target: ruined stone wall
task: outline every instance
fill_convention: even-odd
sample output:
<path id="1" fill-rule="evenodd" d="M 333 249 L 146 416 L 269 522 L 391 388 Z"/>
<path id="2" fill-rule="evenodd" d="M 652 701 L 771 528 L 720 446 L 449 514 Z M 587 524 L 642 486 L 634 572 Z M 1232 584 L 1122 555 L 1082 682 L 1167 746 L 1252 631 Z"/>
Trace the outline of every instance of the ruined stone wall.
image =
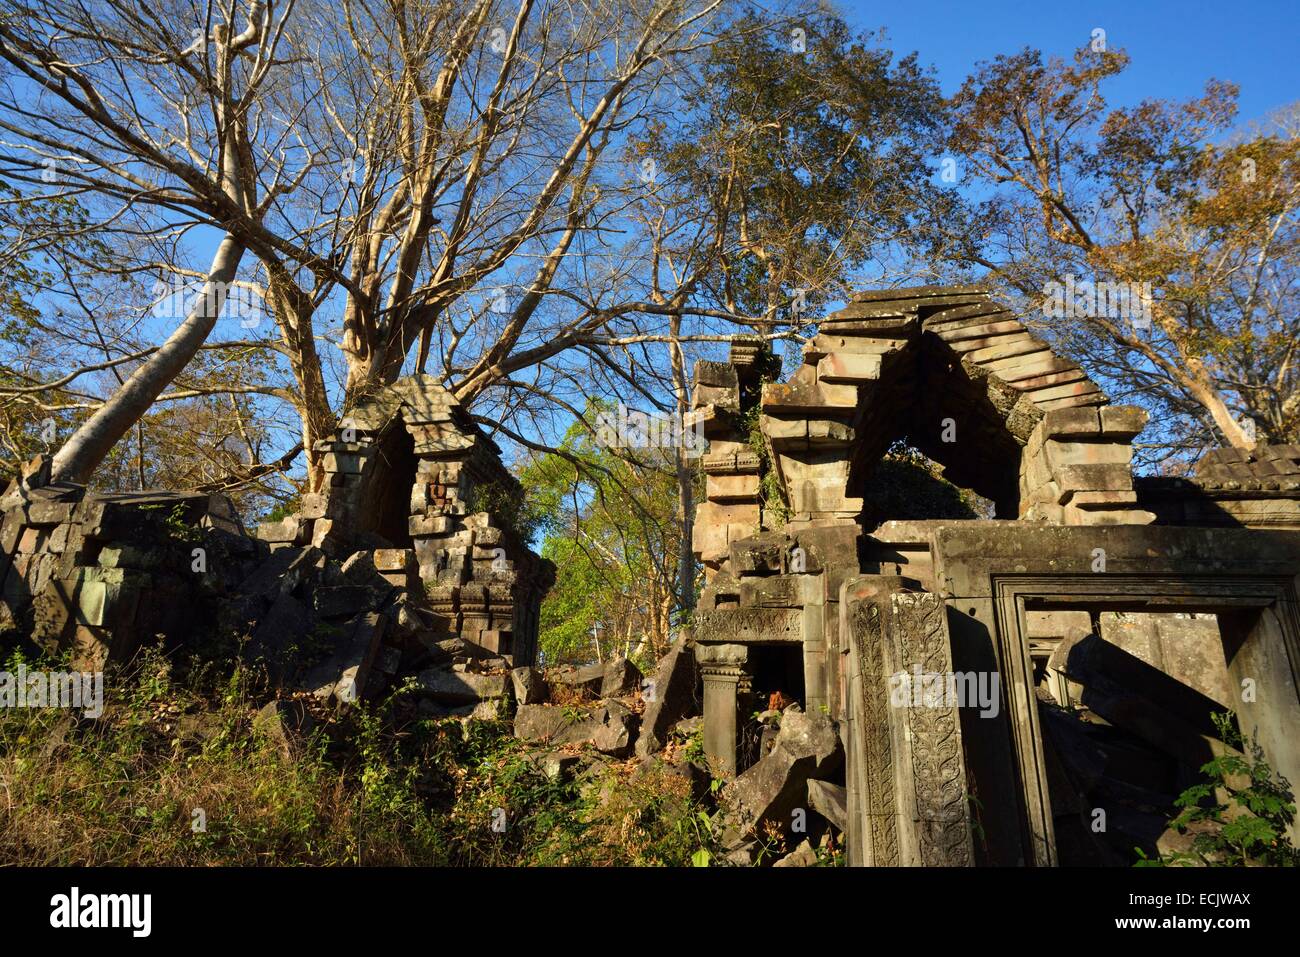
<path id="1" fill-rule="evenodd" d="M 1073 525 L 1108 524 L 1147 524 L 1154 520 L 1154 514 L 1139 508 L 1131 468 L 1133 439 L 1142 431 L 1148 417 L 1143 410 L 1130 406 L 1089 406 L 1048 411 L 1032 432 L 1023 452 L 1020 471 L 1021 517 L 1029 521 Z"/>
<path id="2" fill-rule="evenodd" d="M 158 638 L 178 640 L 196 631 L 206 631 L 217 620 L 220 602 L 267 550 L 246 536 L 231 502 L 225 496 L 196 493 L 87 494 L 84 486 L 48 483 L 49 461 L 38 459 L 11 485 L 0 502 L 0 629 L 28 637 L 50 650 L 74 650 L 77 661 L 88 670 L 100 670 L 108 660 L 128 660 L 144 641 Z"/>
<path id="3" fill-rule="evenodd" d="M 472 657 L 529 664 L 535 656 L 538 606 L 554 572 L 511 528 L 509 511 L 523 493 L 501 463 L 496 449 L 449 396 L 427 380 L 404 380 L 357 408 L 333 437 L 321 444 L 329 480 L 322 492 L 305 495 L 300 511 L 248 535 L 228 498 L 195 492 L 88 495 L 84 486 L 50 483 L 48 461 L 35 461 L 0 499 L 0 628 L 54 649 L 74 648 L 83 666 L 97 670 L 110 661 L 125 662 L 145 643 L 191 644 L 214 636 L 246 642 L 245 655 L 265 662 L 283 683 L 351 701 L 383 686 L 404 666 L 435 658 L 462 665 Z"/>
<path id="4" fill-rule="evenodd" d="M 729 363 L 699 361 L 696 366 L 690 425 L 699 424 L 709 447 L 700 464 L 706 477 L 705 500 L 697 506 L 692 532 L 692 547 L 710 580 L 728 560 L 729 545 L 773 525 L 772 515 L 764 517 L 760 491 L 762 456 L 753 446 L 747 428 L 756 401 L 760 372 L 758 362 L 766 354 L 755 344 L 740 338 L 732 345 Z"/>
<path id="5" fill-rule="evenodd" d="M 1113 405 L 1077 365 L 1057 356 L 1004 309 L 969 287 L 863 293 L 820 325 L 793 377 L 747 392 L 748 361 L 698 364 L 693 409 L 705 422 L 707 499 L 697 510 L 694 544 L 708 579 L 693 621 L 695 651 L 705 690 L 705 750 L 722 772 L 745 772 L 744 725 L 763 703 L 763 669 L 778 655 L 802 657 L 800 705 L 824 711 L 847 731 L 848 831 L 853 862 L 884 864 L 1050 863 L 1057 860 L 1052 814 L 1069 830 L 1070 793 L 1046 795 L 1042 730 L 1033 717 L 1038 701 L 1107 710 L 1108 721 L 1137 735 L 1129 749 L 1184 761 L 1187 741 L 1155 732 L 1166 725 L 1139 693 L 1147 678 L 1107 699 L 1104 680 L 1080 665 L 1074 650 L 1097 642 L 1164 682 L 1182 723 L 1222 702 L 1247 669 L 1282 689 L 1298 641 L 1292 585 L 1275 576 L 1297 543 L 1261 531 L 1252 565 L 1247 531 L 1213 542 L 1208 528 L 1158 529 L 1154 523 L 1300 528 L 1300 456 L 1293 447 L 1208 455 L 1195 480 L 1134 480 L 1132 443 L 1147 421 L 1142 409 Z M 874 529 L 862 527 L 864 477 L 897 438 L 904 438 L 944 468 L 944 477 L 997 503 L 996 520 L 886 522 Z M 913 670 L 986 680 L 981 707 L 882 702 L 888 678 Z M 1279 767 L 1293 766 L 1296 754 L 1280 729 L 1300 707 L 1292 684 L 1276 703 L 1251 713 Z M 1021 609 L 1005 589 L 1046 589 L 1046 608 Z M 1257 604 L 1221 633 L 1214 614 L 1240 599 Z M 743 427 L 757 411 L 763 455 Z M 978 827 L 965 800 L 978 796 Z M 1066 733 L 1053 747 L 1079 744 Z M 1016 793 L 1031 778 L 1038 791 Z"/>
<path id="6" fill-rule="evenodd" d="M 1240 526 L 1264 529 L 1300 529 L 1300 446 L 1263 444 L 1250 451 L 1224 448 L 1211 450 L 1196 465 L 1194 477 L 1145 477 L 1135 480 L 1141 506 L 1155 513 L 1158 524 L 1205 526 Z"/>

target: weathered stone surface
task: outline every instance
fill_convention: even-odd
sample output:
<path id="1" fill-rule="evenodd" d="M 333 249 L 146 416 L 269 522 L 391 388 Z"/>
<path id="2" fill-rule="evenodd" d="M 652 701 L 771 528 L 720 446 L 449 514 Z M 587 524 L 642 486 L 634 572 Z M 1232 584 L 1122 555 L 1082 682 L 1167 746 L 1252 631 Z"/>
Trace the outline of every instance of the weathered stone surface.
<path id="1" fill-rule="evenodd" d="M 313 607 L 317 615 L 323 618 L 349 617 L 373 604 L 373 592 L 364 586 L 344 585 L 342 586 L 325 586 L 316 588 L 313 593 Z"/>
<path id="2" fill-rule="evenodd" d="M 612 709 L 604 706 L 588 711 L 544 704 L 519 706 L 515 719 L 515 735 L 523 741 L 556 745 L 588 745 L 604 753 L 620 757 L 626 756 L 631 752 L 636 726 L 636 716 L 624 709 Z"/>
<path id="3" fill-rule="evenodd" d="M 643 696 L 646 703 L 641 726 L 641 733 L 636 745 L 637 755 L 644 756 L 662 749 L 667 742 L 670 729 L 696 709 L 697 678 L 694 655 L 688 644 L 689 633 L 683 633 L 660 661 L 654 676 L 643 684 Z"/>
<path id="4" fill-rule="evenodd" d="M 270 598 L 278 594 L 286 594 L 296 588 L 299 584 L 312 578 L 324 567 L 325 556 L 316 548 L 309 547 L 302 549 L 283 549 L 272 553 L 239 585 L 238 592 L 245 596 Z"/>
<path id="5" fill-rule="evenodd" d="M 1062 437 L 1082 437 L 1095 438 L 1102 428 L 1101 421 L 1095 407 L 1060 409 L 1047 412 L 1043 419 L 1043 431 L 1045 436 Z"/>
<path id="6" fill-rule="evenodd" d="M 620 656 L 603 663 L 599 662 L 572 669 L 554 671 L 547 677 L 553 683 L 579 689 L 593 697 L 602 698 L 613 697 L 639 688 L 642 677 L 635 665 Z"/>
<path id="7" fill-rule="evenodd" d="M 265 522 L 258 525 L 255 535 L 260 539 L 267 542 L 297 544 L 302 542 L 306 531 L 300 519 L 296 516 L 290 516 L 277 522 Z"/>
<path id="8" fill-rule="evenodd" d="M 511 670 L 512 683 L 516 700 L 519 705 L 527 705 L 544 703 L 547 699 L 548 689 L 542 673 L 537 669 L 530 666 L 524 666 Z"/>
<path id="9" fill-rule="evenodd" d="M 323 661 L 311 668 L 301 681 L 301 686 L 322 698 L 329 698 L 346 704 L 359 700 L 370 675 L 370 670 L 377 657 L 387 619 L 375 612 L 368 612 L 358 616 L 345 626 L 333 653 Z"/>
<path id="10" fill-rule="evenodd" d="M 583 755 L 577 753 L 548 750 L 526 752 L 524 758 L 547 778 L 553 781 L 572 780 L 576 771 L 583 765 Z"/>
<path id="11" fill-rule="evenodd" d="M 292 700 L 274 700 L 263 707 L 253 719 L 253 730 L 269 741 L 283 761 L 290 762 L 301 753 L 305 740 L 315 723 L 303 702 Z"/>
<path id="12" fill-rule="evenodd" d="M 509 676 L 476 674 L 467 672 L 456 672 L 440 669 L 428 669 L 420 674 L 419 679 L 422 690 L 436 700 L 456 704 L 504 697 L 509 691 Z"/>
<path id="13" fill-rule="evenodd" d="M 1133 439 L 1144 429 L 1148 419 L 1148 413 L 1139 407 L 1133 406 L 1103 406 L 1098 410 L 1103 433 L 1110 437 L 1129 440 Z"/>
<path id="14" fill-rule="evenodd" d="M 807 794 L 809 806 L 843 833 L 848 830 L 847 789 L 842 786 L 821 780 L 812 779 L 807 782 Z"/>
<path id="15" fill-rule="evenodd" d="M 723 789 L 721 800 L 726 809 L 725 844 L 739 844 L 760 822 L 771 821 L 783 829 L 790 827 L 790 811 L 804 803 L 808 779 L 827 776 L 839 770 L 844 759 L 839 736 L 829 718 L 821 714 L 805 714 L 795 705 L 783 712 L 781 730 L 771 751 Z"/>
<path id="16" fill-rule="evenodd" d="M 803 839 L 795 849 L 774 863 L 773 867 L 807 867 L 816 866 L 818 862 L 817 854 L 809 840 Z"/>

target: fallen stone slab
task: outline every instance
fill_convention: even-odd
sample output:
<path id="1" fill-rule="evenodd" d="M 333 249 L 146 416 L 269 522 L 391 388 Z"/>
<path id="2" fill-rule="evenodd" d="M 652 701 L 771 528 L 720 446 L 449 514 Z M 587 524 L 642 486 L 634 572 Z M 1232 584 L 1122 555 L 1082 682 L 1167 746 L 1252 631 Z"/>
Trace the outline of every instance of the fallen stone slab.
<path id="1" fill-rule="evenodd" d="M 509 693 L 510 677 L 504 674 L 492 675 L 432 668 L 421 672 L 418 679 L 423 692 L 436 701 L 451 704 L 463 704 L 504 697 Z"/>
<path id="2" fill-rule="evenodd" d="M 368 680 L 371 667 L 376 659 L 387 619 L 375 612 L 367 612 L 350 621 L 346 627 L 345 636 L 329 658 L 313 667 L 302 681 L 302 686 L 322 698 L 331 698 L 340 702 L 353 703 L 358 699 Z"/>
<path id="3" fill-rule="evenodd" d="M 516 700 L 519 705 L 527 705 L 545 703 L 547 695 L 547 685 L 540 671 L 530 666 L 524 666 L 511 670 L 511 677 Z"/>
<path id="4" fill-rule="evenodd" d="M 588 745 L 603 753 L 625 758 L 631 751 L 636 730 L 636 715 L 627 711 L 601 706 L 590 711 L 555 705 L 536 704 L 519 706 L 515 719 L 515 736 L 527 742 L 557 745 Z"/>
<path id="5" fill-rule="evenodd" d="M 304 637 L 310 628 L 310 613 L 305 604 L 287 593 L 281 593 L 255 628 L 249 642 L 248 653 L 252 658 L 265 657 L 275 672 L 290 663 L 281 659 L 287 650 Z"/>
<path id="6" fill-rule="evenodd" d="M 281 594 L 288 594 L 301 583 L 314 577 L 324 568 L 325 556 L 318 549 L 309 546 L 301 549 L 290 548 L 274 551 L 239 585 L 237 592 L 242 596 L 262 596 L 268 598 Z"/>
<path id="7" fill-rule="evenodd" d="M 349 617 L 365 610 L 375 607 L 378 603 L 372 590 L 363 586 L 351 585 L 317 587 L 312 594 L 314 612 L 321 618 L 332 618 Z"/>
<path id="8" fill-rule="evenodd" d="M 1213 736 L 1217 733 L 1209 715 L 1224 710 L 1223 706 L 1199 691 L 1185 684 L 1127 651 L 1095 634 L 1088 634 L 1061 641 L 1053 652 L 1049 664 L 1070 678 L 1107 697 L 1136 696 L 1203 735 Z"/>
<path id="9" fill-rule="evenodd" d="M 299 754 L 305 740 L 315 725 L 315 721 L 301 701 L 287 700 L 274 700 L 265 705 L 253 719 L 253 729 L 269 741 L 283 761 L 291 761 Z"/>
<path id="10" fill-rule="evenodd" d="M 619 657 L 603 663 L 598 662 L 573 669 L 556 670 L 548 675 L 548 679 L 552 684 L 577 689 L 592 698 L 606 698 L 615 697 L 639 689 L 643 677 L 638 668 L 625 658 Z"/>
<path id="11" fill-rule="evenodd" d="M 698 732 L 702 731 L 704 724 L 704 720 L 702 716 L 693 716 L 678 721 L 673 724 L 670 729 L 670 734 L 684 738 L 688 738 Z"/>
<path id="12" fill-rule="evenodd" d="M 545 750 L 526 752 L 523 756 L 528 763 L 550 780 L 555 781 L 571 780 L 583 761 L 583 755 L 573 752 Z"/>
<path id="13" fill-rule="evenodd" d="M 684 633 L 660 661 L 653 677 L 643 684 L 643 697 L 646 703 L 641 725 L 641 732 L 636 747 L 637 755 L 644 756 L 660 750 L 667 744 L 671 728 L 675 724 L 694 712 L 697 679 L 695 656 L 688 644 L 690 635 Z"/>
<path id="14" fill-rule="evenodd" d="M 812 779 L 807 782 L 807 793 L 809 806 L 843 833 L 847 831 L 847 788 L 825 781 Z"/>
<path id="15" fill-rule="evenodd" d="M 794 704 L 783 712 L 781 729 L 770 752 L 726 786 L 721 795 L 724 812 L 723 843 L 729 847 L 740 844 L 761 821 L 772 821 L 785 832 L 792 822 L 791 812 L 806 800 L 807 782 L 811 779 L 828 777 L 842 767 L 843 753 L 839 736 L 829 717 L 819 713 L 806 714 Z"/>
<path id="16" fill-rule="evenodd" d="M 506 714 L 507 698 L 490 698 L 479 701 L 453 705 L 428 699 L 422 700 L 417 708 L 424 717 L 441 718 L 453 717 L 465 720 L 496 721 Z"/>
<path id="17" fill-rule="evenodd" d="M 775 862 L 774 867 L 805 867 L 816 866 L 818 862 L 816 851 L 808 840 L 804 839 L 794 850 Z"/>

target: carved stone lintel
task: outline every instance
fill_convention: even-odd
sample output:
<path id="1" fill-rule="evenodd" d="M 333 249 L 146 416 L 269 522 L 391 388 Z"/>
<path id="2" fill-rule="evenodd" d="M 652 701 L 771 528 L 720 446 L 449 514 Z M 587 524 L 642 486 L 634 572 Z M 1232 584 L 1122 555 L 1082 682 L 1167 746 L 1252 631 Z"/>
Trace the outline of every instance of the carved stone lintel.
<path id="1" fill-rule="evenodd" d="M 785 642 L 800 642 L 803 638 L 801 609 L 780 608 L 737 608 L 706 612 L 698 612 L 695 617 L 696 636 L 698 641 L 760 643 Z"/>

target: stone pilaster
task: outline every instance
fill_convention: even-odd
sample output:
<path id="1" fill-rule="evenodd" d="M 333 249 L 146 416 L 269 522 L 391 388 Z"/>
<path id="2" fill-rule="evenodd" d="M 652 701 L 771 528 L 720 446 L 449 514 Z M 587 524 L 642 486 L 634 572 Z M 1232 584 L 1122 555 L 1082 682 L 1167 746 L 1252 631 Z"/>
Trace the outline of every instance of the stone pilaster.
<path id="1" fill-rule="evenodd" d="M 696 644 L 695 649 L 696 660 L 704 681 L 704 749 L 711 766 L 717 773 L 726 776 L 735 775 L 737 768 L 737 758 L 740 696 L 749 690 L 748 649 L 740 644 Z"/>

